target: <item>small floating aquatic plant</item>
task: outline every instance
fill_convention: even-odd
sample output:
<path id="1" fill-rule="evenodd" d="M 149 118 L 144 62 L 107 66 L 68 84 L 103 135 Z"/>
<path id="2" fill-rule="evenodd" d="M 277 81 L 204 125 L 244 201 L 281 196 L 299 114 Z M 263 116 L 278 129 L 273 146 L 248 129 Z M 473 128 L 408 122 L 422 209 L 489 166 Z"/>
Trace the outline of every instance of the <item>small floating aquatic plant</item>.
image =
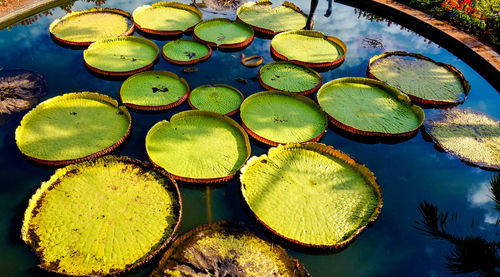
<path id="1" fill-rule="evenodd" d="M 245 23 L 238 21 L 232 21 L 226 18 L 214 18 L 202 22 L 195 27 L 193 35 L 195 39 L 200 41 L 212 47 L 216 47 L 224 49 L 242 48 L 248 46 L 253 41 L 254 35 L 253 29 Z"/>
<path id="2" fill-rule="evenodd" d="M 201 110 L 210 111 L 229 116 L 235 114 L 239 109 L 244 97 L 241 92 L 232 86 L 221 84 L 215 85 L 203 85 L 196 88 L 190 93 L 188 100 L 189 105 L 194 109 Z"/>
<path id="3" fill-rule="evenodd" d="M 158 2 L 151 5 L 144 5 L 134 10 L 133 15 L 134 23 L 137 28 L 145 32 L 158 35 L 174 35 L 193 30 L 194 26 L 202 21 L 203 15 L 197 8 L 183 3 L 173 2 Z"/>

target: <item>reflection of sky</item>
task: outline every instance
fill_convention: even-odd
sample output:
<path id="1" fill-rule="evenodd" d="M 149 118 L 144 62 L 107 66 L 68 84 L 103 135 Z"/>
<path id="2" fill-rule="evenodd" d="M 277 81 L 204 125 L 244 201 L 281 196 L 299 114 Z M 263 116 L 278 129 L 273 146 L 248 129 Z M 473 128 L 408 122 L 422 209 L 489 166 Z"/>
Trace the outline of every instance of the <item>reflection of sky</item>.
<path id="1" fill-rule="evenodd" d="M 346 152 L 365 164 L 375 173 L 383 191 L 384 207 L 378 221 L 365 231 L 349 248 L 335 255 L 309 255 L 296 252 L 291 253 L 305 263 L 313 276 L 445 276 L 449 274 L 444 265 L 445 255 L 449 254 L 450 245 L 430 239 L 414 229 L 415 221 L 420 219 L 418 202 L 429 201 L 441 209 L 457 213 L 464 226 L 464 234 L 470 233 L 470 219 L 483 223 L 483 230 L 475 230 L 474 235 L 483 234 L 491 238 L 494 228 L 489 224 L 497 216 L 490 207 L 485 186 L 493 173 L 467 165 L 451 155 L 436 151 L 431 143 L 425 141 L 420 134 L 405 142 L 393 145 L 360 143 L 341 136 L 329 129 L 321 141 Z M 464 105 L 487 113 L 500 119 L 500 95 L 476 72 L 454 55 L 434 43 L 428 44 L 424 37 L 401 29 L 397 23 L 387 27 L 387 22 L 372 22 L 357 15 L 352 8 L 334 2 L 332 16 L 325 19 L 326 1 L 321 0 L 315 18 L 315 29 L 340 38 L 347 44 L 348 50 L 345 63 L 338 68 L 321 74 L 326 81 L 345 76 L 365 76 L 368 58 L 381 53 L 384 49 L 364 48 L 362 42 L 364 38 L 374 38 L 382 42 L 386 51 L 401 50 L 421 53 L 439 61 L 453 64 L 463 72 L 473 87 Z M 65 49 L 53 43 L 48 32 L 49 23 L 66 12 L 56 8 L 51 16 L 43 16 L 33 24 L 0 31 L 0 68 L 28 68 L 43 73 L 49 84 L 49 97 L 72 91 L 98 91 L 117 98 L 121 82 L 97 79 L 84 68 L 82 50 Z M 39 185 L 40 181 L 47 179 L 53 171 L 37 167 L 26 162 L 19 154 L 13 140 L 14 130 L 21 117 L 0 128 L 0 174 L 3 178 L 0 187 L 0 266 L 4 272 L 12 272 L 13 276 L 36 275 L 27 269 L 35 265 L 36 260 L 26 247 L 12 237 L 18 238 L 18 221 L 29 197 Z M 263 56 L 265 64 L 272 61 L 269 52 L 270 40 L 257 39 L 243 52 L 227 53 L 216 50 L 207 62 L 195 66 L 200 70 L 196 73 L 182 74 L 182 67 L 172 65 L 161 59 L 154 69 L 171 71 L 186 79 L 191 88 L 206 84 L 226 83 L 239 89 L 247 96 L 263 89 L 249 78 L 256 76 L 257 69 L 242 67 L 239 61 L 239 54 Z M 144 149 L 144 138 L 150 127 L 160 120 L 167 119 L 173 114 L 189 107 L 185 102 L 179 107 L 165 113 L 149 114 L 133 112 L 133 130 L 129 141 L 117 154 L 147 159 Z M 250 221 L 240 209 L 237 178 L 224 187 L 212 191 L 213 218 Z M 205 213 L 204 190 L 182 189 L 185 212 L 181 232 L 206 221 Z M 109 0 L 104 6 L 121 8 L 131 13 L 136 7 L 157 1 Z M 90 3 L 76 2 L 72 9 L 77 10 L 93 7 Z M 265 149 L 253 145 L 252 154 L 263 154 Z M 304 0 L 297 3 L 304 10 L 309 9 L 308 1 Z M 236 82 L 238 77 L 248 80 L 246 85 Z M 154 40 L 161 47 L 167 42 Z M 217 17 L 213 13 L 205 18 Z"/>

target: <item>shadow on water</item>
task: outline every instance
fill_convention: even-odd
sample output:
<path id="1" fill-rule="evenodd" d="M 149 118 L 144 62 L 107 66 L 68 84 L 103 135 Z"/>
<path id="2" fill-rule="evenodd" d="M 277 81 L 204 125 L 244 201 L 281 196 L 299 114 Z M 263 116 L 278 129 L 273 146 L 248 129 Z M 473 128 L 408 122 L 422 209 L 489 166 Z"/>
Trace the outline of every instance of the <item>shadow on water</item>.
<path id="1" fill-rule="evenodd" d="M 415 228 L 421 231 L 432 238 L 439 240 L 445 240 L 452 244 L 454 248 L 446 258 L 447 259 L 446 268 L 453 274 L 464 274 L 475 273 L 481 276 L 500 276 L 500 258 L 498 252 L 500 249 L 500 241 L 489 241 L 480 236 L 461 236 L 453 234 L 447 230 L 447 222 L 457 220 L 456 214 L 452 215 L 447 211 L 440 211 L 437 206 L 425 201 L 419 204 L 419 209 L 422 219 L 417 221 Z M 500 172 L 491 177 L 490 183 L 492 195 L 496 205 L 495 208 L 500 213 Z M 497 221 L 496 227 L 500 222 L 500 217 Z"/>

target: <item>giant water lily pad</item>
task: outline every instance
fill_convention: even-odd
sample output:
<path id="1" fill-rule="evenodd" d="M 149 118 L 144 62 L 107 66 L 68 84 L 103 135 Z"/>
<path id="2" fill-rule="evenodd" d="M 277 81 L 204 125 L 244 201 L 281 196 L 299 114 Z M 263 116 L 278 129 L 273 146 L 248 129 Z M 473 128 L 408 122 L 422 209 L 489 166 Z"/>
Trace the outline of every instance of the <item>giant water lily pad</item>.
<path id="1" fill-rule="evenodd" d="M 290 241 L 305 246 L 319 248 L 339 248 L 348 244 L 364 230 L 367 225 L 378 217 L 382 204 L 382 198 L 380 189 L 372 172 L 363 165 L 358 163 L 346 154 L 327 145 L 316 143 L 290 144 L 269 149 L 269 154 L 251 158 L 241 171 L 241 189 L 246 202 L 258 220 L 273 232 Z"/>
<path id="2" fill-rule="evenodd" d="M 95 41 L 129 35 L 133 33 L 133 26 L 132 19 L 129 13 L 118 9 L 100 8 L 92 8 L 94 9 L 73 12 L 53 21 L 49 27 L 50 34 L 57 40 L 63 43 L 74 45 L 89 45 Z"/>
<path id="3" fill-rule="evenodd" d="M 412 101 L 423 104 L 442 105 L 455 105 L 463 103 L 471 87 L 464 77 L 462 73 L 453 66 L 437 62 L 427 57 L 418 54 L 403 52 L 388 52 L 381 55 L 371 58 L 368 68 L 367 73 L 369 77 L 385 82 L 407 94 Z"/>
<path id="4" fill-rule="evenodd" d="M 284 249 L 278 245 L 266 241 L 259 238 L 242 225 L 228 222 L 221 222 L 199 226 L 174 241 L 173 245 L 165 253 L 159 265 L 149 277 L 162 276 L 246 276 L 252 277 L 271 276 L 285 276 L 289 277 L 310 276 L 305 267 L 296 260 L 289 257 Z"/>
<path id="5" fill-rule="evenodd" d="M 140 161 L 124 157 L 109 156 L 94 160 L 71 165 L 57 170 L 53 176 L 39 188 L 29 201 L 29 205 L 25 212 L 22 230 L 22 238 L 37 254 L 41 262 L 40 266 L 50 271 L 66 275 L 87 276 L 106 275 L 126 271 L 147 261 L 158 252 L 170 241 L 180 222 L 181 216 L 180 194 L 176 184 L 165 171 Z"/>
<path id="6" fill-rule="evenodd" d="M 400 137 L 409 136 L 417 132 L 425 117 L 422 109 L 416 105 L 412 105 L 410 100 L 407 96 L 396 89 L 389 86 L 379 81 L 365 78 L 353 78 L 348 77 L 334 80 L 327 83 L 320 88 L 317 95 L 318 102 L 323 109 L 329 116 L 330 121 L 343 130 L 357 134 L 384 137 L 396 136 Z"/>
<path id="7" fill-rule="evenodd" d="M 0 125 L 8 120 L 10 116 L 17 113 L 31 108 L 38 100 L 42 96 L 46 93 L 47 86 L 42 74 L 27 70 L 17 69 L 15 70 L 0 70 Z"/>
<path id="8" fill-rule="evenodd" d="M 90 92 L 83 92 L 79 93 L 71 93 L 49 99 L 41 103 L 24 116 L 15 133 L 16 142 L 21 152 L 29 158 L 38 162 L 55 165 L 63 165 L 100 156 L 110 152 L 120 145 L 130 133 L 131 123 L 131 117 L 127 110 L 124 106 L 118 106 L 118 102 L 109 96 Z"/>
<path id="9" fill-rule="evenodd" d="M 122 102 L 129 107 L 142 110 L 163 110 L 172 108 L 181 104 L 187 98 L 189 90 L 189 86 L 186 81 L 175 74 L 167 71 L 146 71 L 134 75 L 125 80 L 120 89 L 120 97 Z"/>
<path id="10" fill-rule="evenodd" d="M 271 40 L 271 51 L 277 58 L 288 61 L 311 67 L 329 67 L 336 66 L 342 63 L 344 60 L 347 49 L 344 43 L 337 38 L 325 35 L 318 31 L 301 30 L 285 32 L 277 35 Z"/>
<path id="11" fill-rule="evenodd" d="M 224 114 L 229 116 L 235 114 L 239 109 L 244 97 L 239 90 L 231 86 L 221 84 L 216 85 L 205 85 L 195 88 L 190 94 L 188 100 L 190 106 L 194 109 L 212 111 L 220 114 Z"/>
<path id="12" fill-rule="evenodd" d="M 274 8 L 271 6 L 272 2 L 268 0 L 263 0 L 256 2 L 248 2 L 241 6 L 237 11 L 237 18 L 242 21 L 248 24 L 258 31 L 269 34 L 274 35 L 281 32 L 302 29 L 306 27 L 307 15 L 302 12 L 299 8 L 292 3 L 285 0 L 282 5 Z"/>
<path id="13" fill-rule="evenodd" d="M 137 8 L 133 13 L 134 24 L 141 30 L 145 32 L 160 35 L 173 35 L 180 34 L 184 32 L 192 30 L 196 24 L 198 24 L 202 19 L 203 15 L 197 8 L 183 3 L 173 2 L 158 2 L 151 5 L 145 5 Z"/>
<path id="14" fill-rule="evenodd" d="M 260 84 L 265 88 L 271 90 L 276 90 L 288 92 L 292 92 L 302 94 L 308 94 L 316 92 L 322 86 L 322 78 L 320 74 L 310 68 L 289 62 L 275 62 L 267 64 L 261 67 L 258 72 Z"/>
<path id="15" fill-rule="evenodd" d="M 165 169 L 177 179 L 190 182 L 214 182 L 226 180 L 232 178 L 250 156 L 250 146 L 248 136 L 241 127 L 229 117 L 212 112 L 204 111 L 186 111 L 173 115 L 170 121 L 162 121 L 153 126 L 146 136 L 146 149 L 151 162 Z"/>
<path id="16" fill-rule="evenodd" d="M 191 39 L 179 39 L 170 42 L 164 45 L 162 49 L 162 56 L 168 61 L 175 64 L 179 64 L 183 65 L 194 64 L 198 62 L 203 61 L 209 58 L 212 53 L 212 49 L 208 46 L 195 40 Z"/>
<path id="17" fill-rule="evenodd" d="M 275 145 L 292 142 L 297 142 L 318 141 L 322 136 L 327 126 L 328 121 L 326 115 L 315 102 L 304 96 L 296 94 L 276 91 L 266 91 L 250 95 L 242 104 L 240 110 L 240 114 L 243 126 L 253 137 L 260 141 L 271 145 Z"/>
<path id="18" fill-rule="evenodd" d="M 202 22 L 195 27 L 193 35 L 195 39 L 213 47 L 226 48 L 242 48 L 247 46 L 253 41 L 254 35 L 253 29 L 245 23 L 238 21 L 232 21 L 226 18 L 214 18 Z"/>
<path id="19" fill-rule="evenodd" d="M 150 68 L 157 59 L 159 55 L 159 48 L 154 42 L 140 37 L 120 37 L 120 38 L 101 40 L 96 42 L 91 45 L 84 52 L 84 59 L 87 66 L 92 70 L 100 74 L 120 76 L 121 75 L 130 75 Z"/>
<path id="20" fill-rule="evenodd" d="M 482 113 L 469 109 L 455 109 L 443 110 L 434 114 L 424 122 L 425 129 L 437 146 L 467 162 L 487 169 L 500 170 L 500 121 L 492 118 Z"/>

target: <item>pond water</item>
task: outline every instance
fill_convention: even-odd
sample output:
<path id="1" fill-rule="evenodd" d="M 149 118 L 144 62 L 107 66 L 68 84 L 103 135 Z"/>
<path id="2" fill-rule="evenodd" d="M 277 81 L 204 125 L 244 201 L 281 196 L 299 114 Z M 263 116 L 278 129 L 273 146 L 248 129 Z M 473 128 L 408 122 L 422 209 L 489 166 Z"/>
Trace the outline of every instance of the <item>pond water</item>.
<path id="1" fill-rule="evenodd" d="M 448 232 L 458 237 L 477 236 L 489 241 L 500 241 L 498 222 L 500 213 L 495 210 L 489 189 L 489 181 L 495 173 L 470 166 L 448 154 L 437 151 L 432 143 L 425 141 L 421 132 L 409 140 L 394 144 L 360 142 L 345 137 L 329 128 L 321 142 L 342 150 L 364 164 L 374 172 L 382 189 L 384 206 L 378 220 L 346 249 L 338 253 L 311 253 L 289 250 L 289 254 L 299 259 L 313 276 L 447 276 L 453 274 L 446 265 L 454 245 L 448 241 L 435 239 L 416 229 L 416 221 L 422 220 L 418 204 L 425 200 L 451 214 L 447 227 Z M 369 58 L 385 51 L 401 50 L 420 53 L 442 62 L 452 64 L 464 73 L 471 86 L 470 94 L 462 107 L 470 107 L 500 119 L 500 94 L 471 67 L 445 49 L 424 37 L 394 23 L 339 3 L 334 3 L 331 16 L 324 16 L 328 2 L 320 1 L 315 17 L 314 29 L 339 38 L 346 43 L 348 50 L 345 61 L 340 67 L 321 74 L 325 82 L 341 77 L 352 76 L 364 77 Z M 99 79 L 85 69 L 82 51 L 63 48 L 55 44 L 49 35 L 48 28 L 51 21 L 65 14 L 64 10 L 57 8 L 46 15 L 39 15 L 36 21 L 26 26 L 20 24 L 0 32 L 0 67 L 6 69 L 22 68 L 40 72 L 46 77 L 49 89 L 45 99 L 68 92 L 91 91 L 107 94 L 117 99 L 121 81 Z M 54 170 L 36 165 L 23 158 L 15 145 L 14 131 L 22 117 L 22 113 L 0 128 L 0 270 L 3 276 L 37 276 L 45 273 L 36 267 L 37 258 L 20 239 L 21 220 L 29 199 L 43 180 L 47 180 Z M 204 186 L 181 186 L 184 213 L 180 229 L 183 233 L 198 225 L 211 221 L 228 220 L 245 222 L 256 225 L 243 208 L 239 191 L 239 176 L 232 181 L 209 190 L 210 207 L 207 211 L 207 191 Z M 183 67 L 173 65 L 161 59 L 154 69 L 171 71 L 186 79 L 192 89 L 200 85 L 222 83 L 237 87 L 246 97 L 263 89 L 251 78 L 257 76 L 257 69 L 242 67 L 238 54 L 215 51 L 207 62 L 197 65 L 198 72 L 182 73 Z M 176 113 L 190 108 L 185 104 L 164 113 L 147 114 L 132 111 L 133 129 L 129 141 L 114 154 L 147 160 L 144 143 L 147 131 L 158 121 L 168 119 Z M 242 51 L 246 56 L 262 55 L 266 64 L 273 61 L 269 52 L 270 40 L 257 38 L 248 48 Z M 137 6 L 156 1 L 108 0 L 101 6 L 119 8 L 131 13 Z M 155 267 L 153 263 L 127 276 L 146 276 Z M 73 4 L 72 10 L 87 9 L 96 4 L 79 1 Z M 251 155 L 259 155 L 268 151 L 262 145 L 253 143 Z M 205 12 L 205 18 L 225 16 L 234 19 L 236 12 L 228 12 L 223 15 Z M 309 1 L 302 0 L 295 3 L 305 11 L 309 10 Z M 247 84 L 238 83 L 235 78 L 246 78 Z M 161 48 L 167 41 L 154 40 Z M 240 121 L 239 116 L 235 114 L 234 119 Z"/>

